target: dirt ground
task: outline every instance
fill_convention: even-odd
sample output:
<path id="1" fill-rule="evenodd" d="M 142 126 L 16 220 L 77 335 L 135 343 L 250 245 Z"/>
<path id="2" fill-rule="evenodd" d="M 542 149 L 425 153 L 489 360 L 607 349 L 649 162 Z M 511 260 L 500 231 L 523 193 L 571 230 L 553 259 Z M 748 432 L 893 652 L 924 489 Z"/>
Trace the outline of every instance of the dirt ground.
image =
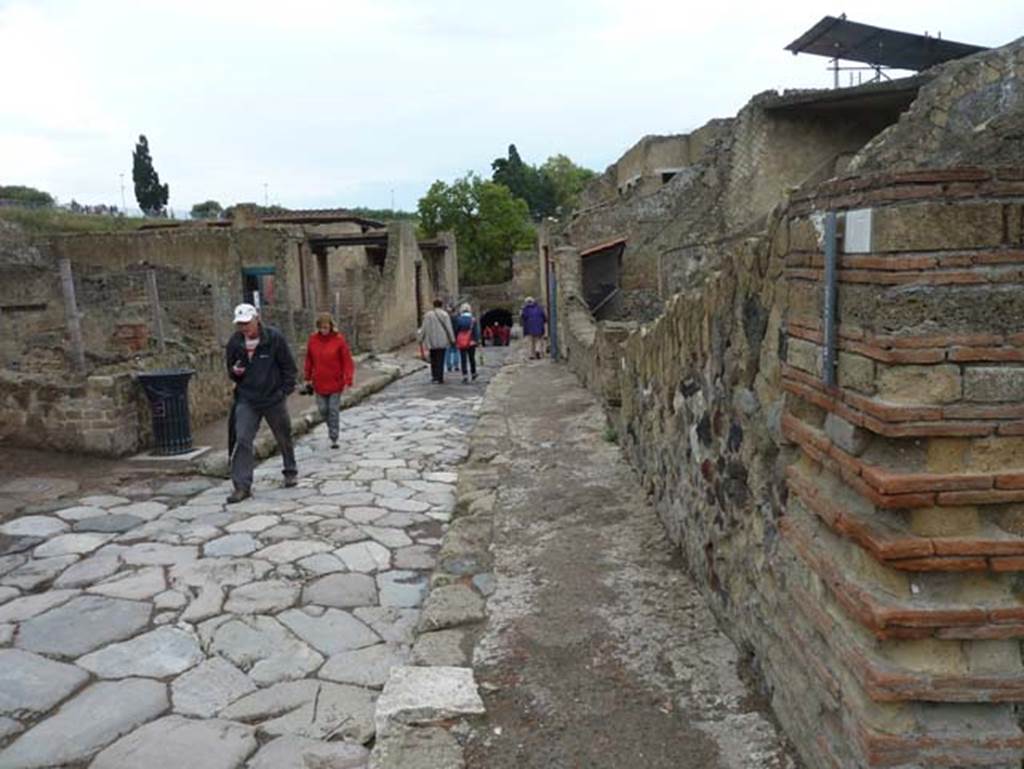
<path id="1" fill-rule="evenodd" d="M 791 769 L 798 765 L 761 699 L 743 676 L 744 660 L 718 627 L 615 444 L 605 439 L 603 413 L 565 366 L 543 361 L 509 366 L 487 395 L 502 403 L 507 418 L 509 443 L 502 457 L 506 473 L 495 507 L 493 551 L 497 589 L 488 602 L 489 621 L 474 655 L 474 669 L 488 709 L 485 723 L 474 730 L 466 749 L 468 769 L 620 769 L 631 766 L 652 769 Z"/>

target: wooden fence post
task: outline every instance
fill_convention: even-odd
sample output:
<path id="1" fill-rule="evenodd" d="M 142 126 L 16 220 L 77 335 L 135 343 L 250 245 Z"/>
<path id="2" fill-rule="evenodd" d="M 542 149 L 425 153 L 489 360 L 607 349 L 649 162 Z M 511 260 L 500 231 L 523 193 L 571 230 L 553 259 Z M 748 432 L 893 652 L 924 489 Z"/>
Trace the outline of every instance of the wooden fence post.
<path id="1" fill-rule="evenodd" d="M 65 308 L 65 313 L 71 347 L 72 360 L 76 370 L 83 375 L 86 371 L 83 339 L 81 329 L 80 316 L 77 306 L 73 276 L 71 264 L 69 258 L 62 258 L 59 263 L 60 274 Z"/>
<path id="2" fill-rule="evenodd" d="M 150 268 L 147 273 L 146 280 L 147 295 L 151 310 L 153 319 L 153 324 L 157 339 L 160 353 L 166 353 L 166 344 L 162 316 L 162 312 L 159 299 L 156 270 Z"/>

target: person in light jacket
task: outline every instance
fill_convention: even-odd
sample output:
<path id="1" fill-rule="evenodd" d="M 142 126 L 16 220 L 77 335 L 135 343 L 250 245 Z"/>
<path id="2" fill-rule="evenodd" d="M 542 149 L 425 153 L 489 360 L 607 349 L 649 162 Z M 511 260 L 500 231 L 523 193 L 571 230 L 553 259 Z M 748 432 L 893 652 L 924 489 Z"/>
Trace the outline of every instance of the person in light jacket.
<path id="1" fill-rule="evenodd" d="M 541 359 L 543 354 L 543 343 L 547 320 L 545 312 L 535 301 L 533 297 L 527 297 L 521 313 L 521 320 L 524 335 L 529 337 L 531 345 L 531 358 Z"/>
<path id="2" fill-rule="evenodd" d="M 419 340 L 429 351 L 432 381 L 437 384 L 443 384 L 444 378 L 444 360 L 447 348 L 455 342 L 455 336 L 449 315 L 443 308 L 443 302 L 436 298 L 433 302 L 433 308 L 424 315 L 423 322 L 419 332 Z"/>
<path id="3" fill-rule="evenodd" d="M 337 330 L 330 313 L 321 313 L 316 320 L 317 331 L 309 336 L 305 361 L 305 381 L 312 386 L 320 414 L 327 424 L 332 449 L 339 448 L 339 409 L 341 393 L 354 382 L 354 364 L 350 349 L 343 334 Z"/>

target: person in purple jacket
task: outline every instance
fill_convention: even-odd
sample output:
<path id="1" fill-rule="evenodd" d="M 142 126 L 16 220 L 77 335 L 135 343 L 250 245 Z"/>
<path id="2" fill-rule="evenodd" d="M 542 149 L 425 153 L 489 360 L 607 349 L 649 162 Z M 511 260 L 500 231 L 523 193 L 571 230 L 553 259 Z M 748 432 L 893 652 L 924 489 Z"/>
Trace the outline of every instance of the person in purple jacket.
<path id="1" fill-rule="evenodd" d="M 543 358 L 544 341 L 547 319 L 544 309 L 537 304 L 533 297 L 527 297 L 521 312 L 521 321 L 524 335 L 530 338 L 532 358 L 539 359 Z"/>

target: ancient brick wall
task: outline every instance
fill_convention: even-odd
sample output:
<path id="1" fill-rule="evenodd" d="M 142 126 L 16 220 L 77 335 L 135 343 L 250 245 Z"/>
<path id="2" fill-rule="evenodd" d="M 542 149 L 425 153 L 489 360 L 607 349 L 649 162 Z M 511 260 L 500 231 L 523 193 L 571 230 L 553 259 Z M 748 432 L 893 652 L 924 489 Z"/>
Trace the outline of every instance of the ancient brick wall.
<path id="1" fill-rule="evenodd" d="M 722 624 L 750 657 L 780 720 L 810 767 L 987 767 L 1020 769 L 1024 751 L 1019 705 L 1024 699 L 1022 582 L 1024 533 L 1024 165 L 1002 163 L 1017 151 L 1024 112 L 1017 97 L 1024 81 L 1023 43 L 946 66 L 923 91 L 909 114 L 851 161 L 854 173 L 797 191 L 756 228 L 701 242 L 703 267 L 677 286 L 661 318 L 627 337 L 614 356 L 599 352 L 604 329 L 584 313 L 573 313 L 573 258 L 559 258 L 560 304 L 570 364 L 590 387 L 608 397 L 607 376 L 617 371 L 621 444 Z M 846 225 L 838 245 L 837 385 L 823 384 L 825 218 L 833 211 Z M 1000 73 L 1002 100 L 994 98 L 993 72 Z M 680 221 L 679 243 L 691 236 Z"/>
<path id="2" fill-rule="evenodd" d="M 274 266 L 278 301 L 264 306 L 263 317 L 290 336 L 301 366 L 305 335 L 312 326 L 312 309 L 301 305 L 301 296 L 288 288 L 298 274 L 297 253 L 288 237 L 274 230 L 188 230 L 57 237 L 33 243 L 32 260 L 5 260 L 0 281 L 0 354 L 5 362 L 0 400 L 0 436 L 10 444 L 120 456 L 149 446 L 152 441 L 148 401 L 133 376 L 139 371 L 187 366 L 197 372 L 190 385 L 190 407 L 193 426 L 224 416 L 230 403 L 231 385 L 223 370 L 222 347 L 232 331 L 231 308 L 242 298 L 241 267 Z M 78 372 L 72 365 L 63 297 L 57 265 L 61 257 L 70 259 L 85 351 L 86 372 Z M 161 354 L 147 288 L 148 273 L 155 273 L 167 350 Z"/>

